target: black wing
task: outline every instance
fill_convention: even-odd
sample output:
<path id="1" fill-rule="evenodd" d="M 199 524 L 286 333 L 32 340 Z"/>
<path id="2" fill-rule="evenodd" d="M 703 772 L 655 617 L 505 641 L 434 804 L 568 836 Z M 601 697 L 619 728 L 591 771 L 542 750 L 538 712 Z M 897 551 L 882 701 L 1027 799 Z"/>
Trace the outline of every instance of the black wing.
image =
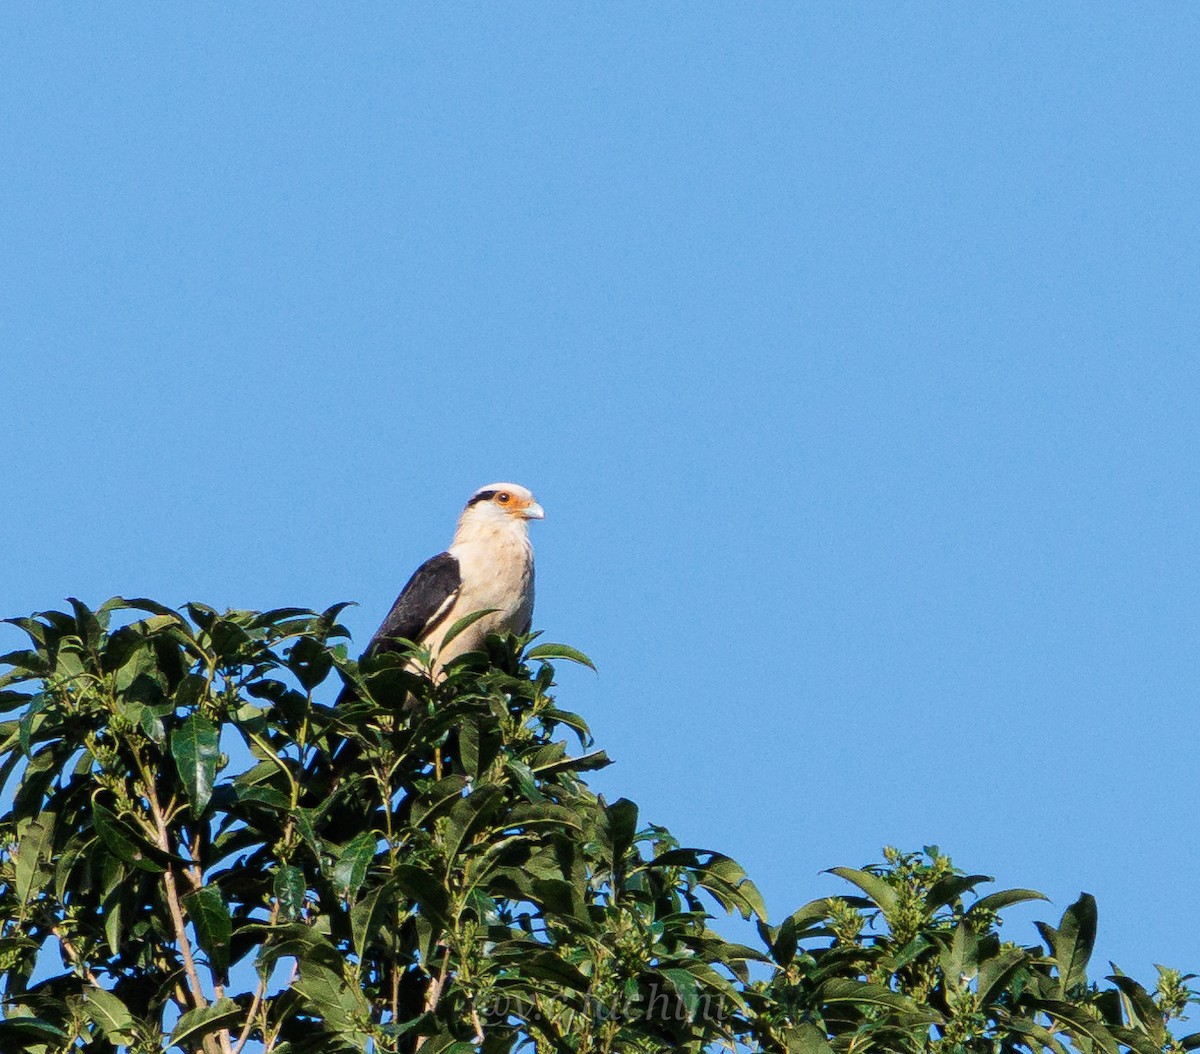
<path id="1" fill-rule="evenodd" d="M 422 564 L 407 583 L 368 646 L 368 654 L 379 654 L 399 649 L 397 638 L 418 641 L 446 619 L 461 587 L 459 561 L 448 552 L 443 552 Z"/>

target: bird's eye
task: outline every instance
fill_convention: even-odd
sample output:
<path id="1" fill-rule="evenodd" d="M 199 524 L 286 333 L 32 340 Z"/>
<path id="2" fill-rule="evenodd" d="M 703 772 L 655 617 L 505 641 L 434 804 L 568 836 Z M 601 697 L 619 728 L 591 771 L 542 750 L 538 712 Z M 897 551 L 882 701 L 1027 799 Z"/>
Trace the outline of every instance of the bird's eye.
<path id="1" fill-rule="evenodd" d="M 508 504 L 511 500 L 511 495 L 507 492 L 500 492 L 496 498 L 497 502 L 501 504 Z"/>

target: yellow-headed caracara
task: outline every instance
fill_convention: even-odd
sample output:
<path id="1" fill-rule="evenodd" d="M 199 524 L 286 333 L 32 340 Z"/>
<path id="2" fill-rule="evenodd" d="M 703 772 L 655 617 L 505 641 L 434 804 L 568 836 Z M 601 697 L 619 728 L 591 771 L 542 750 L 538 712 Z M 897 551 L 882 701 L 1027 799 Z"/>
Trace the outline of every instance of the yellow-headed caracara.
<path id="1" fill-rule="evenodd" d="M 450 548 L 423 563 L 409 580 L 368 646 L 368 655 L 401 649 L 400 639 L 416 642 L 430 650 L 435 672 L 457 655 L 479 649 L 488 634 L 510 632 L 520 635 L 529 631 L 534 603 L 534 558 L 527 530 L 529 520 L 544 518 L 544 512 L 528 488 L 500 481 L 481 488 L 472 495 L 462 513 Z M 484 609 L 493 609 L 443 646 L 444 633 L 461 618 Z"/>

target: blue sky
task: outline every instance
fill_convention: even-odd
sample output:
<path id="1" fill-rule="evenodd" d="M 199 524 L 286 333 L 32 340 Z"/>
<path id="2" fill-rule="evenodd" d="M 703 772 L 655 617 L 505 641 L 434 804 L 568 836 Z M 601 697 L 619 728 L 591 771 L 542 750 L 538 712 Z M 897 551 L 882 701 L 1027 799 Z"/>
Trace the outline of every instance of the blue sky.
<path id="1" fill-rule="evenodd" d="M 596 780 L 689 842 L 731 852 L 757 877 L 776 916 L 841 886 L 821 869 L 877 861 L 881 845 L 937 843 L 963 867 L 1045 890 L 1056 902 L 1027 915 L 1053 919 L 1083 889 L 1099 897 L 1098 960 L 1147 977 L 1155 960 L 1200 971 L 1195 923 L 1198 574 L 1200 11 L 1190 5 L 514 4 L 405 7 L 5 8 L 0 27 L 0 366 L 5 616 L 120 593 L 243 607 L 359 601 L 346 620 L 363 643 L 415 566 L 446 544 L 465 496 L 493 478 L 523 481 L 541 498 L 537 627 L 592 654 L 601 673 L 563 669 L 560 702 L 585 714 L 618 764 Z"/>

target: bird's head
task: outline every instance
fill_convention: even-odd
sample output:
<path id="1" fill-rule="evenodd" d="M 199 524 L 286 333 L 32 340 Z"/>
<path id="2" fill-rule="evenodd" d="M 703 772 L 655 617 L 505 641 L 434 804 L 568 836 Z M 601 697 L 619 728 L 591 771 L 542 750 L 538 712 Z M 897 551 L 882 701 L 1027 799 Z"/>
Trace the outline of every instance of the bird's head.
<path id="1" fill-rule="evenodd" d="M 544 510 L 528 489 L 518 484 L 507 482 L 498 482 L 481 487 L 469 499 L 463 513 L 460 526 L 470 523 L 500 525 L 504 524 L 525 526 L 528 520 L 544 518 Z"/>

